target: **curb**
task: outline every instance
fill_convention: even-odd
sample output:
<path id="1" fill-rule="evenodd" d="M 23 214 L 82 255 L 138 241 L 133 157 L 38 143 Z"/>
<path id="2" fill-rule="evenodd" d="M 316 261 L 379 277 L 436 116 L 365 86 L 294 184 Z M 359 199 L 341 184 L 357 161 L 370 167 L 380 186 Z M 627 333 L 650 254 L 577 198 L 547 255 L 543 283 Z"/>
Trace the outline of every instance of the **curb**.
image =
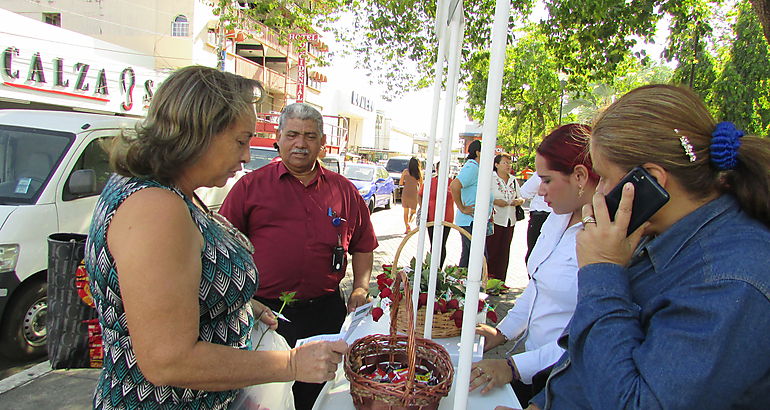
<path id="1" fill-rule="evenodd" d="M 29 368 L 21 372 L 15 374 L 4 379 L 0 380 L 0 395 L 15 388 L 26 384 L 52 371 L 50 361 L 45 361 Z"/>

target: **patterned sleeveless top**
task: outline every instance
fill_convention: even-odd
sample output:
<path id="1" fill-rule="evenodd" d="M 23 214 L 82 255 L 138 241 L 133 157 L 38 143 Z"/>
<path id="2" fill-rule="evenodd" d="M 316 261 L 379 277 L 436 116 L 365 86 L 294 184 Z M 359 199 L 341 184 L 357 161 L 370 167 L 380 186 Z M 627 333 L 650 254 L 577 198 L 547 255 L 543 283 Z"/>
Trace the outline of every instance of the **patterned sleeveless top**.
<path id="1" fill-rule="evenodd" d="M 254 320 L 249 300 L 255 293 L 258 281 L 256 268 L 251 255 L 226 230 L 196 206 L 180 190 L 154 181 L 112 175 L 97 203 L 86 245 L 86 264 L 103 334 L 104 362 L 93 400 L 94 409 L 135 409 L 139 408 L 210 409 L 226 408 L 236 395 L 238 390 L 213 392 L 166 386 L 157 386 L 147 381 L 138 366 L 127 324 L 115 262 L 107 246 L 107 230 L 116 210 L 128 196 L 146 187 L 159 187 L 176 193 L 185 200 L 193 220 L 204 238 L 204 245 L 201 255 L 202 268 L 199 293 L 200 321 L 199 340 L 251 351 L 250 334 Z"/>

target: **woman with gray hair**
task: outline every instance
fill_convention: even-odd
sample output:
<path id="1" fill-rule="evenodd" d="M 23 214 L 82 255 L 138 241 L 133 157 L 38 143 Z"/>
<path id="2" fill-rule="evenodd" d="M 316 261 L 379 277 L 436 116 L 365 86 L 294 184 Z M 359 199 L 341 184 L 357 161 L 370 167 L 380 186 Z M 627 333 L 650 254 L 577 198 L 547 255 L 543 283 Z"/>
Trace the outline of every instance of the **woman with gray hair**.
<path id="1" fill-rule="evenodd" d="M 254 90 L 257 82 L 207 67 L 191 66 L 174 71 L 157 90 L 145 119 L 132 136 L 126 134 L 117 141 L 110 159 L 117 174 L 111 177 L 97 203 L 86 247 L 86 264 L 103 334 L 104 363 L 93 400 L 94 408 L 164 407 L 214 409 L 229 407 L 242 387 L 263 383 L 298 380 L 317 382 L 331 379 L 347 347 L 344 342 L 311 343 L 289 351 L 254 351 L 250 333 L 256 319 L 274 328 L 278 325 L 271 311 L 257 302 L 255 315 L 249 302 L 259 283 L 249 241 L 218 214 L 211 212 L 195 193 L 197 187 L 223 186 L 249 159 L 249 141 L 255 129 Z"/>

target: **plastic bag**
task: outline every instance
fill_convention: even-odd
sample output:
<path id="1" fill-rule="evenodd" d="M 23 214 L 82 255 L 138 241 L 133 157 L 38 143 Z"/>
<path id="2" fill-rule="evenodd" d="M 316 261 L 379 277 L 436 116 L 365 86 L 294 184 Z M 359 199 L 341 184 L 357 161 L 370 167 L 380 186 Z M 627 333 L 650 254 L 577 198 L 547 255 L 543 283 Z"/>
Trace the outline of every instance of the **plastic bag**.
<path id="1" fill-rule="evenodd" d="M 242 410 L 294 410 L 295 408 L 292 390 L 293 382 L 276 382 L 251 386 L 241 389 L 235 401 L 230 405 L 229 409 Z M 273 351 L 282 350 L 290 350 L 290 347 L 283 336 L 272 330 L 268 330 L 262 339 L 259 346 L 256 345 L 265 330 L 270 328 L 259 320 L 253 329 L 251 335 L 255 350 Z"/>

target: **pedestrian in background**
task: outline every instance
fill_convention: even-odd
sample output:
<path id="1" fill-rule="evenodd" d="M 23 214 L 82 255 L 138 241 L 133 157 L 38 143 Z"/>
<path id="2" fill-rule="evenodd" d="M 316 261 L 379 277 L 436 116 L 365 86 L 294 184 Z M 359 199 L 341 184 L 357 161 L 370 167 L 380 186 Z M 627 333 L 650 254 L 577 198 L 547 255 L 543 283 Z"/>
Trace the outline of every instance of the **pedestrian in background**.
<path id="1" fill-rule="evenodd" d="M 255 298 L 275 311 L 282 307 L 281 293 L 294 291 L 298 300 L 282 310 L 289 321 L 280 320 L 277 330 L 292 347 L 297 340 L 317 335 L 338 333 L 347 313 L 367 302 L 374 250 L 377 244 L 368 209 L 359 192 L 348 179 L 321 166 L 318 157 L 326 142 L 321 113 L 311 106 L 301 102 L 285 106 L 281 114 L 277 131 L 279 150 L 282 161 L 267 165 L 244 176 L 233 186 L 220 211 L 242 232 L 246 234 L 256 250 L 253 256 L 262 281 Z M 323 384 L 295 383 L 293 387 L 296 407 L 300 409 L 311 409 Z M 347 263 L 346 253 L 352 254 L 353 288 L 345 305 L 338 285 L 345 275 Z"/>
<path id="2" fill-rule="evenodd" d="M 427 222 L 431 222 L 435 221 L 435 215 L 438 184 L 438 175 L 441 162 L 437 162 L 435 168 L 435 175 L 432 176 L 431 189 L 429 199 Z M 447 188 L 444 221 L 454 223 L 454 201 L 449 187 L 453 179 L 449 178 L 447 182 Z M 448 236 L 452 229 L 447 226 L 443 226 L 443 231 L 441 253 L 440 263 L 439 268 L 443 267 L 446 256 L 446 243 Z M 434 226 L 427 228 L 429 238 L 432 244 L 433 238 Z M 424 186 L 420 186 L 418 198 L 420 203 L 422 203 L 423 190 Z"/>
<path id="3" fill-rule="evenodd" d="M 471 388 L 480 388 L 483 394 L 496 387 L 510 382 L 521 404 L 525 404 L 543 388 L 551 367 L 565 351 L 556 342 L 571 319 L 576 304 L 578 288 L 577 265 L 575 246 L 576 235 L 582 229 L 581 208 L 590 203 L 599 178 L 593 171 L 592 163 L 587 151 L 589 127 L 578 124 L 568 124 L 558 128 L 548 135 L 537 148 L 535 162 L 543 180 L 538 192 L 552 205 L 553 209 L 543 226 L 543 231 L 526 266 L 531 278 L 524 291 L 502 321 L 495 328 L 484 324 L 478 326 L 477 332 L 485 337 L 485 352 L 516 338 L 516 342 L 508 352 L 509 356 L 522 342 L 525 349 L 504 359 L 485 359 L 473 365 Z"/>
<path id="4" fill-rule="evenodd" d="M 268 308 L 257 302 L 254 316 L 250 300 L 260 281 L 251 256 L 251 244 L 224 219 L 208 210 L 194 192 L 197 187 L 221 187 L 250 159 L 249 142 L 255 130 L 254 80 L 198 65 L 176 70 L 157 88 L 146 117 L 132 134 L 127 133 L 117 139 L 109 161 L 118 174 L 112 176 L 98 199 L 86 245 L 86 264 L 102 330 L 104 361 L 93 399 L 93 408 L 181 408 L 214 409 L 227 408 L 243 386 L 293 380 L 316 382 L 331 380 L 347 346 L 344 342 L 318 342 L 287 351 L 254 351 L 250 335 L 255 318 L 274 328 L 278 323 Z"/>
<path id="5" fill-rule="evenodd" d="M 598 116 L 591 135 L 590 152 L 601 181 L 592 205 L 583 207 L 584 230 L 577 237 L 579 291 L 576 309 L 563 342 L 569 347 L 554 369 L 545 391 L 532 400 L 537 408 L 666 409 L 770 409 L 770 314 L 770 275 L 770 172 L 770 139 L 746 135 L 730 122 L 716 123 L 700 97 L 687 88 L 670 85 L 651 85 L 638 88 L 621 97 Z M 632 234 L 626 235 L 637 189 L 630 183 L 624 184 L 619 208 L 611 221 L 604 197 L 630 170 L 640 165 L 669 193 L 670 200 Z"/>
<path id="6" fill-rule="evenodd" d="M 469 233 L 472 233 L 474 217 L 476 194 L 478 186 L 479 165 L 481 146 L 481 141 L 475 140 L 468 145 L 468 155 L 465 163 L 455 179 L 451 181 L 450 185 L 451 193 L 457 208 L 455 219 L 458 226 L 464 229 Z M 471 240 L 461 234 L 461 242 L 462 248 L 460 260 L 458 266 L 467 268 L 470 255 Z M 492 208 L 492 193 L 490 192 L 489 216 L 491 216 Z"/>
<path id="7" fill-rule="evenodd" d="M 525 256 L 525 263 L 527 262 L 541 231 L 541 227 L 552 210 L 550 206 L 546 203 L 541 195 L 537 195 L 542 180 L 536 171 L 521 187 L 520 192 L 521 197 L 525 199 L 530 199 L 529 212 L 529 217 L 527 233 L 527 252 Z"/>
<path id="8" fill-rule="evenodd" d="M 421 188 L 422 175 L 419 162 L 414 156 L 409 160 L 407 168 L 403 170 L 400 180 L 399 185 L 403 186 L 401 197 L 401 201 L 403 209 L 403 215 L 405 227 L 405 233 L 408 233 L 412 230 L 410 225 L 415 216 L 418 204 L 418 192 Z"/>
<path id="9" fill-rule="evenodd" d="M 494 209 L 493 214 L 494 229 L 493 234 L 486 237 L 487 261 L 487 268 L 489 277 L 505 281 L 509 263 L 510 248 L 516 221 L 516 206 L 522 205 L 524 200 L 519 193 L 519 187 L 515 177 L 511 175 L 512 157 L 508 154 L 500 154 L 495 157 L 493 167 L 492 188 Z"/>

